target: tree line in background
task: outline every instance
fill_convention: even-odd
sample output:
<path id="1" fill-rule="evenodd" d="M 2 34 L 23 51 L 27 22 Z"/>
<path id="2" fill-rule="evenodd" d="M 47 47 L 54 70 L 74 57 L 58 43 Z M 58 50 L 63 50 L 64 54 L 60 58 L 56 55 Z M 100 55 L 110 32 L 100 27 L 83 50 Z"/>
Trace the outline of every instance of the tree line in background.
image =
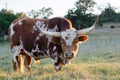
<path id="1" fill-rule="evenodd" d="M 8 34 L 8 29 L 13 20 L 20 18 L 29 18 L 29 16 L 33 18 L 38 18 L 38 17 L 46 19 L 47 18 L 52 15 L 53 15 L 52 10 L 51 8 L 46 8 L 44 7 L 38 10 L 39 11 L 33 10 L 29 11 L 31 12 L 26 13 L 22 12 L 18 13 L 14 13 L 14 11 L 12 10 L 2 9 L 0 12 L 0 41 L 4 41 L 4 36 Z"/>
<path id="2" fill-rule="evenodd" d="M 94 23 L 96 15 L 92 14 L 93 8 L 95 4 L 96 6 L 96 2 L 95 2 L 92 0 L 78 0 L 75 4 L 75 8 L 71 9 L 69 9 L 67 15 L 64 16 L 69 19 L 70 19 L 73 24 L 73 25 L 76 29 L 80 29 L 85 28 L 90 26 Z M 99 16 L 99 24 L 102 28 L 102 24 L 108 22 L 120 22 L 120 13 L 115 12 L 115 8 L 113 7 L 111 6 L 113 5 L 108 4 L 108 6 L 103 10 L 101 10 L 101 14 Z"/>
<path id="3" fill-rule="evenodd" d="M 97 5 L 95 4 L 97 3 L 92 0 L 77 0 L 79 1 L 75 2 L 75 7 L 71 9 L 69 9 L 67 14 L 64 17 L 71 20 L 71 21 L 73 25 L 76 29 L 80 29 L 88 27 L 92 25 L 95 19 L 95 15 L 93 14 L 92 13 L 94 5 Z M 0 41 L 3 41 L 4 39 L 4 35 L 7 35 L 9 26 L 13 20 L 17 19 L 18 18 L 30 17 L 35 18 L 39 18 L 37 17 L 46 19 L 48 18 L 52 15 L 53 15 L 52 9 L 50 8 L 46 8 L 44 7 L 38 10 L 31 10 L 30 12 L 26 13 L 22 12 L 18 13 L 14 13 L 14 11 L 12 10 L 2 9 L 0 12 Z M 105 8 L 100 15 L 99 21 L 99 25 L 102 26 L 103 23 L 110 22 L 120 22 L 120 13 L 115 12 L 114 6 L 113 8 L 110 4 L 107 5 L 109 6 Z"/>

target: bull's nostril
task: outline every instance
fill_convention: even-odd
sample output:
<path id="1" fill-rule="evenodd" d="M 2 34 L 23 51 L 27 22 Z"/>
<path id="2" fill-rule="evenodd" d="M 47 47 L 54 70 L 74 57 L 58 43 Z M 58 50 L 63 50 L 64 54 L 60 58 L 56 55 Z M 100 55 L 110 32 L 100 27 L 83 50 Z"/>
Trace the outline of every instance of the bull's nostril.
<path id="1" fill-rule="evenodd" d="M 68 57 L 68 55 L 69 54 L 65 53 L 65 56 Z"/>
<path id="2" fill-rule="evenodd" d="M 73 58 L 74 57 L 74 53 L 65 53 L 65 57 L 68 58 Z"/>
<path id="3" fill-rule="evenodd" d="M 71 57 L 74 57 L 74 53 L 71 53 Z"/>
<path id="4" fill-rule="evenodd" d="M 73 52 L 72 54 L 71 52 L 71 56 L 74 56 Z"/>

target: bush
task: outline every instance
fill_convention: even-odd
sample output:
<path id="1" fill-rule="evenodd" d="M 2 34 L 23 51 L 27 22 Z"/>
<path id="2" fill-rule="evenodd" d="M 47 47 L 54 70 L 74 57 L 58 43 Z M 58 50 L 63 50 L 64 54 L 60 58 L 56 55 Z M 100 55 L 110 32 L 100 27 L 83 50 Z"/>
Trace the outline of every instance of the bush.
<path id="1" fill-rule="evenodd" d="M 116 27 L 113 25 L 110 26 L 111 30 L 112 29 Z"/>

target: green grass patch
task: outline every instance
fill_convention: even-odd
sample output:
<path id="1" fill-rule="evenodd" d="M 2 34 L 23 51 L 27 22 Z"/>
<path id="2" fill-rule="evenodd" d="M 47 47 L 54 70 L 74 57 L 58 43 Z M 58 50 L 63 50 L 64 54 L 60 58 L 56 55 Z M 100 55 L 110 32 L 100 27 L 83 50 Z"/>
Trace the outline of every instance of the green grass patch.
<path id="1" fill-rule="evenodd" d="M 13 71 L 12 68 L 12 57 L 10 53 L 10 46 L 8 42 L 6 41 L 2 43 L 0 43 L 0 80 L 120 80 L 120 41 L 120 32 L 119 32 L 114 29 L 111 30 L 113 31 L 107 31 L 105 30 L 91 33 L 90 35 L 89 33 L 90 39 L 85 43 L 80 45 L 79 51 L 78 54 L 71 64 L 69 65 L 64 66 L 60 72 L 56 72 L 52 63 L 50 59 L 42 59 L 39 65 L 35 65 L 32 61 L 31 68 L 31 72 L 29 73 L 26 72 L 23 74 L 18 73 Z"/>

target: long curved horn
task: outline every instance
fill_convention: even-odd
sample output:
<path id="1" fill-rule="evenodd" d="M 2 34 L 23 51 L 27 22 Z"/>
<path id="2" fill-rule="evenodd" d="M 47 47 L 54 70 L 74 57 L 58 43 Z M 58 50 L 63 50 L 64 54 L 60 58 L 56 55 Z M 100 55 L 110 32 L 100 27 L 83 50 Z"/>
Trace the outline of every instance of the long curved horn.
<path id="1" fill-rule="evenodd" d="M 43 33 L 45 35 L 49 36 L 60 37 L 60 32 L 52 32 L 39 29 L 41 33 Z"/>
<path id="2" fill-rule="evenodd" d="M 42 33 L 45 35 L 49 36 L 60 37 L 60 32 L 54 32 L 46 31 L 41 29 L 39 25 L 38 27 L 35 23 L 36 28 Z"/>
<path id="3" fill-rule="evenodd" d="M 95 29 L 96 25 L 97 26 L 99 18 L 99 16 L 98 14 L 95 22 L 91 27 L 85 29 L 79 30 L 77 31 L 77 35 L 83 35 L 88 33 Z"/>

